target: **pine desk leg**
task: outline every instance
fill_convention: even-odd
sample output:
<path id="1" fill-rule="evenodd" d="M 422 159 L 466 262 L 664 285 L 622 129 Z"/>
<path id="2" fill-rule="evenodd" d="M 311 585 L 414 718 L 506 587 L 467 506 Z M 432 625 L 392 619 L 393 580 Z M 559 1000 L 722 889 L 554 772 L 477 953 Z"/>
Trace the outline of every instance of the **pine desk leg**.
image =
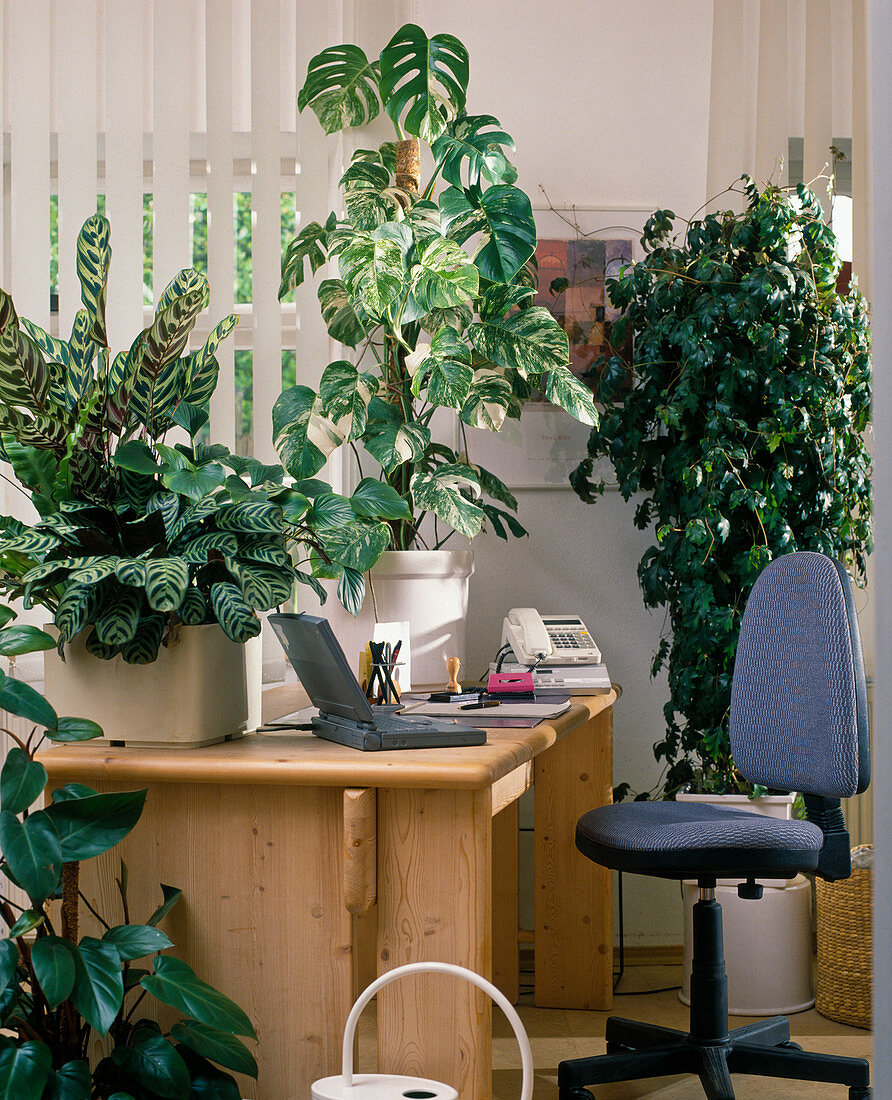
<path id="1" fill-rule="evenodd" d="M 492 919 L 493 983 L 513 1005 L 517 1002 L 519 995 L 519 948 L 518 939 L 519 917 L 518 885 L 519 865 L 519 823 L 518 802 L 516 799 L 493 817 L 493 915 Z"/>
<path id="2" fill-rule="evenodd" d="M 534 807 L 535 1005 L 542 1007 L 609 1010 L 612 1006 L 612 947 L 613 941 L 612 884 L 609 871 L 584 858 L 575 847 L 575 823 L 584 812 L 612 801 L 612 706 L 566 734 L 535 759 Z"/>
<path id="3" fill-rule="evenodd" d="M 342 894 L 343 790 L 335 788 L 155 783 L 150 785 L 142 818 L 124 842 L 105 855 L 81 864 L 81 885 L 87 897 L 114 923 L 120 919 L 120 899 L 114 884 L 122 855 L 128 864 L 130 905 L 134 920 L 144 919 L 161 902 L 160 881 L 181 887 L 184 896 L 161 925 L 176 945 L 173 953 L 191 965 L 202 978 L 239 1002 L 258 1031 L 259 1080 L 239 1078 L 240 1096 L 265 1100 L 308 1097 L 312 1081 L 339 1071 L 343 1028 L 352 1000 L 350 920 Z M 100 790 L 130 790 L 140 784 L 96 783 Z M 178 1016 L 161 1009 L 167 1027 Z M 153 1010 L 148 998 L 140 1008 L 148 1016 Z M 85 917 L 83 932 L 96 935 Z"/>
<path id="4" fill-rule="evenodd" d="M 379 789 L 378 964 L 380 974 L 404 963 L 428 960 L 457 963 L 489 978 L 491 970 L 491 792 L 487 790 Z M 378 996 L 378 1050 L 380 1072 L 414 1075 L 448 1083 L 458 1089 L 461 1100 L 487 1100 L 491 1095 L 491 1005 L 488 997 L 464 981 L 440 974 L 403 979 L 383 988 Z"/>

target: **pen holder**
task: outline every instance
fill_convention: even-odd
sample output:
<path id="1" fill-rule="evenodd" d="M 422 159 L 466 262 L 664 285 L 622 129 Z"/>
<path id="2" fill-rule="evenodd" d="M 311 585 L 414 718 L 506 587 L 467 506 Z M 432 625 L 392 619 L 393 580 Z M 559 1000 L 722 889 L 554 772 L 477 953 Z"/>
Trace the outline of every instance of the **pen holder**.
<path id="1" fill-rule="evenodd" d="M 385 704 L 398 703 L 400 699 L 398 682 L 394 679 L 394 671 L 398 666 L 398 662 L 373 662 L 371 666 L 371 673 L 369 680 L 370 701 Z M 389 685 L 393 684 L 393 692 Z M 380 686 L 375 688 L 376 683 Z"/>
<path id="2" fill-rule="evenodd" d="M 503 1011 L 513 1029 L 520 1047 L 523 1074 L 520 1100 L 531 1100 L 533 1084 L 533 1064 L 530 1044 L 517 1012 L 504 995 L 480 975 L 457 965 L 439 962 L 420 962 L 398 967 L 381 976 L 362 993 L 351 1010 L 346 1025 L 343 1046 L 341 1075 L 318 1080 L 311 1085 L 311 1100 L 402 1100 L 409 1097 L 430 1100 L 457 1100 L 458 1093 L 449 1085 L 416 1077 L 384 1074 L 353 1074 L 354 1035 L 360 1014 L 371 998 L 384 986 L 397 979 L 410 974 L 437 972 L 453 974 L 463 978 L 485 992 Z"/>

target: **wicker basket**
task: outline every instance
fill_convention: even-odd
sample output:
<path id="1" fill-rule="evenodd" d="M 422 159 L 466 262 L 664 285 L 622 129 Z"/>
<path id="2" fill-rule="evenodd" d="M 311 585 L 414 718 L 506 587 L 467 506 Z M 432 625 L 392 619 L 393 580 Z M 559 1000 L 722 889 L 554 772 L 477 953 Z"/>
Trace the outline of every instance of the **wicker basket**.
<path id="1" fill-rule="evenodd" d="M 867 1029 L 871 1028 L 873 946 L 872 941 L 872 868 L 854 868 L 850 878 L 835 882 L 816 879 L 817 909 L 817 966 L 816 1009 L 824 1016 L 835 1021 Z"/>

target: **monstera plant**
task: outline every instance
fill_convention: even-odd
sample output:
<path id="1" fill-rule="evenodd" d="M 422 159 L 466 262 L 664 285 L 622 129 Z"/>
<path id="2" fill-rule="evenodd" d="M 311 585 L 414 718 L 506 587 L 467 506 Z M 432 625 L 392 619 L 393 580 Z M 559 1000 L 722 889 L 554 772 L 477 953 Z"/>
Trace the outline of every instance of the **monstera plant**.
<path id="1" fill-rule="evenodd" d="M 0 672 L 0 709 L 25 720 L 33 728 L 27 738 L 2 730 L 13 742 L 0 771 L 0 870 L 21 891 L 0 890 L 0 917 L 8 929 L 0 944 L 0 1095 L 19 1100 L 132 1100 L 154 1098 L 239 1100 L 241 1092 L 226 1069 L 257 1077 L 257 1060 L 238 1036 L 256 1037 L 251 1021 L 233 1001 L 198 978 L 186 963 L 162 952 L 174 946 L 158 925 L 181 897 L 178 889 L 162 885 L 161 905 L 141 923 L 131 920 L 127 889 L 127 868 L 122 860 L 117 884 L 120 900 L 118 924 L 92 910 L 99 935 L 80 935 L 79 863 L 109 851 L 130 832 L 141 816 L 146 791 L 103 793 L 73 782 L 55 791 L 43 809 L 36 805 L 47 784 L 47 770 L 34 756 L 46 738 L 57 743 L 89 740 L 102 735 L 101 727 L 87 719 L 59 716 L 49 702 L 33 688 Z M 0 655 L 12 656 L 53 647 L 53 638 L 32 626 L 10 625 L 12 610 L 0 605 Z M 148 995 L 182 1016 L 167 1032 L 137 1008 Z M 104 1055 L 91 1066 L 88 1056 L 101 1036 Z"/>
<path id="2" fill-rule="evenodd" d="M 840 263 L 836 241 L 815 195 L 803 185 L 789 192 L 769 185 L 761 191 L 743 176 L 744 211 L 725 210 L 688 222 L 677 236 L 672 211 L 658 210 L 647 222 L 642 240 L 645 257 L 607 285 L 611 302 L 625 312 L 619 327 L 630 327 L 635 337 L 631 363 L 614 356 L 599 364 L 599 394 L 606 410 L 589 440 L 588 454 L 571 478 L 578 495 L 590 502 L 604 483 L 592 480 L 594 459 L 605 457 L 612 463 L 623 497 L 636 498 L 635 525 L 654 536 L 637 569 L 646 606 L 666 609 L 666 633 L 654 658 L 653 671 L 668 668 L 670 698 L 665 707 L 666 731 L 653 749 L 665 766 L 663 787 L 669 795 L 688 785 L 708 794 L 748 789 L 733 765 L 728 732 L 731 681 L 742 612 L 756 577 L 774 556 L 796 550 L 816 550 L 840 560 L 861 580 L 871 543 L 870 460 L 864 439 L 870 411 L 870 337 L 866 305 L 857 287 L 836 289 Z"/>
<path id="3" fill-rule="evenodd" d="M 40 515 L 32 526 L 5 517 L 0 534 L 0 583 L 9 595 L 45 605 L 52 612 L 62 645 L 88 626 L 87 650 L 105 660 L 120 653 L 128 663 L 152 663 L 162 644 L 175 644 L 180 626 L 217 622 L 235 642 L 244 642 L 261 630 L 257 613 L 288 600 L 295 579 L 320 587 L 312 571 L 340 567 L 345 599 L 352 599 L 352 565 L 363 567 L 361 534 L 389 530 L 376 511 L 389 503 L 379 491 L 360 485 L 351 501 L 333 494 L 326 483 L 314 480 L 286 487 L 282 467 L 231 454 L 225 446 L 203 442 L 208 402 L 218 378 L 215 350 L 237 323 L 234 314 L 217 324 L 199 350 L 186 351 L 188 336 L 209 298 L 207 279 L 194 270 L 182 270 L 162 293 L 152 322 L 126 350 L 111 354 L 105 330 L 105 293 L 111 255 L 109 223 L 98 213 L 86 221 L 78 240 L 78 267 L 84 303 L 65 342 L 17 315 L 11 297 L 0 289 L 0 426 L 3 454 Z M 304 549 L 311 568 L 294 569 L 285 538 Z M 166 443 L 165 436 L 175 425 L 185 430 L 190 442 Z M 342 537 L 343 515 L 351 517 L 352 540 Z"/>
<path id="4" fill-rule="evenodd" d="M 507 417 L 519 418 L 526 402 L 537 391 L 588 425 L 598 421 L 591 392 L 570 372 L 567 337 L 547 310 L 534 305 L 536 228 L 530 200 L 515 184 L 517 174 L 509 159 L 515 144 L 494 116 L 467 114 L 468 50 L 447 33 L 428 38 L 417 25 L 402 26 L 375 61 L 354 44 L 328 48 L 312 59 L 297 105 L 314 110 L 327 134 L 370 123 L 382 109 L 394 124 L 396 141 L 356 152 L 340 181 L 345 215 L 307 224 L 289 245 L 283 259 L 281 297 L 304 281 L 307 263 L 314 274 L 329 260 L 336 269 L 317 286 L 321 312 L 332 337 L 358 352 L 324 367 L 318 391 L 300 384 L 285 390 L 274 407 L 274 440 L 286 469 L 297 479 L 312 477 L 339 446 L 351 448 L 361 477 L 364 462 L 372 464 L 379 482 L 394 489 L 402 504 L 389 518 L 395 548 L 439 547 L 456 531 L 473 538 L 487 522 L 499 537 L 526 533 L 513 514 L 518 503 L 498 477 L 474 463 L 465 438 L 465 425 L 498 433 Z M 462 442 L 458 449 L 436 439 L 444 411 L 459 422 Z M 422 182 L 420 143 L 427 145 L 432 171 Z M 375 547 L 379 554 L 388 544 L 383 530 Z M 420 530 L 428 512 L 435 522 Z"/>

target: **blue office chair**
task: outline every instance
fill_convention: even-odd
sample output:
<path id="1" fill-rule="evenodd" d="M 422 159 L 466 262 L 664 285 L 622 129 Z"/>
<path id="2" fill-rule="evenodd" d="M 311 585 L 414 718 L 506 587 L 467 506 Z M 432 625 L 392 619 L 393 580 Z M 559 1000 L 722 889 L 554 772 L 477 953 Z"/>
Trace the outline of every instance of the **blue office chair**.
<path id="1" fill-rule="evenodd" d="M 585 814 L 577 824 L 576 847 L 594 862 L 616 870 L 672 879 L 696 878 L 701 892 L 693 910 L 693 947 L 689 1033 L 613 1017 L 606 1022 L 607 1054 L 561 1062 L 558 1072 L 559 1100 L 594 1100 L 588 1085 L 688 1073 L 698 1074 L 708 1100 L 734 1100 L 731 1073 L 846 1084 L 850 1100 L 863 1100 L 871 1095 L 867 1060 L 803 1052 L 790 1038 L 788 1018 L 778 1016 L 729 1031 L 720 906 L 714 898 L 717 878 L 736 878 L 741 897 L 759 899 L 758 877 L 788 877 L 807 870 L 833 881 L 851 874 L 849 839 L 839 800 L 864 791 L 869 784 L 869 734 L 863 658 L 850 582 L 841 565 L 818 553 L 796 552 L 778 558 L 763 571 L 752 590 L 743 616 L 733 679 L 730 724 L 732 755 L 741 773 L 752 782 L 777 790 L 803 792 L 808 820 L 779 820 L 743 811 L 675 802 L 634 802 L 607 806 Z"/>

